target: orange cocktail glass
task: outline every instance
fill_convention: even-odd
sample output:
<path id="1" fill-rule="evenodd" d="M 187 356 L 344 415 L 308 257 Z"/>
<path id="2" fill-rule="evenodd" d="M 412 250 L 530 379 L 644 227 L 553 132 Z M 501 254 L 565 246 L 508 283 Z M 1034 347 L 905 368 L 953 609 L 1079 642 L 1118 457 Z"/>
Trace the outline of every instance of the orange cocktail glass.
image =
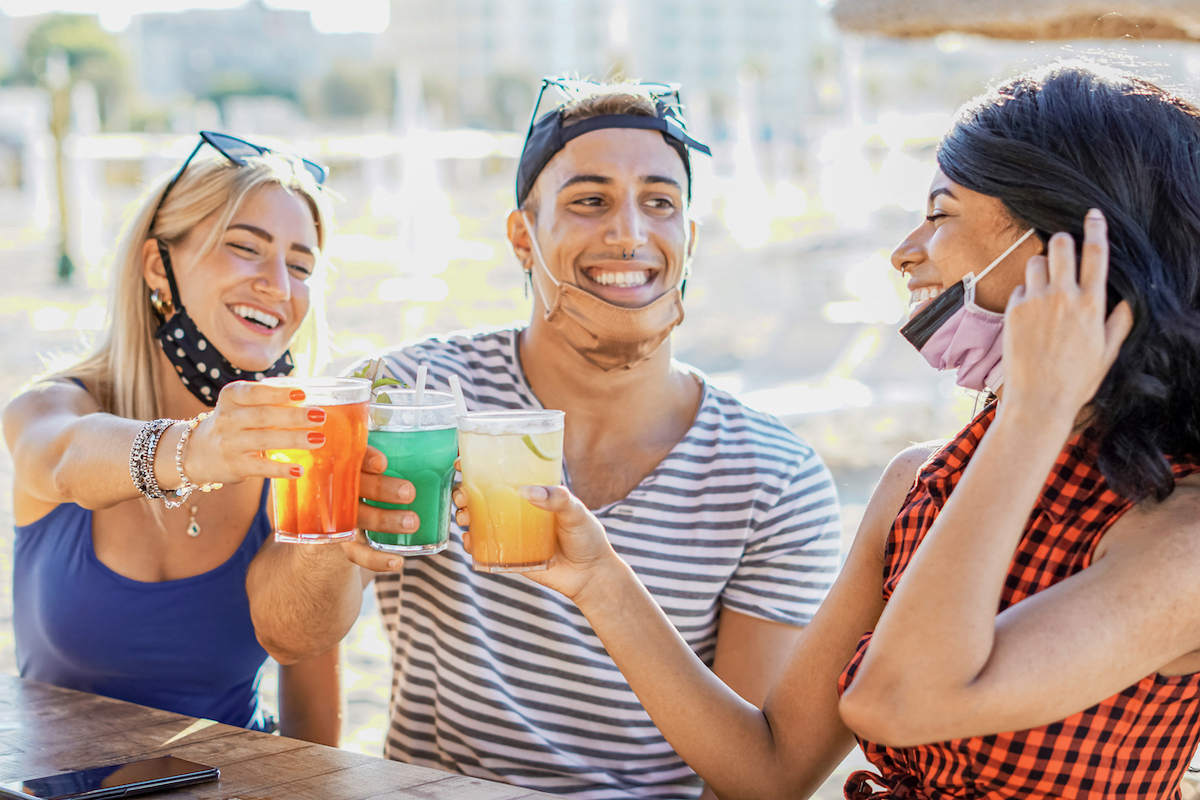
<path id="1" fill-rule="evenodd" d="M 306 399 L 299 404 L 308 407 L 321 407 L 326 413 L 326 419 L 319 429 L 326 437 L 325 444 L 313 450 L 268 450 L 268 456 L 273 460 L 302 466 L 304 473 L 299 479 L 272 479 L 273 521 L 276 542 L 325 543 L 352 539 L 356 534 L 361 468 L 367 442 L 368 404 L 370 396 L 370 383 L 362 378 L 276 378 L 262 381 L 276 385 L 294 386 L 305 391 Z"/>

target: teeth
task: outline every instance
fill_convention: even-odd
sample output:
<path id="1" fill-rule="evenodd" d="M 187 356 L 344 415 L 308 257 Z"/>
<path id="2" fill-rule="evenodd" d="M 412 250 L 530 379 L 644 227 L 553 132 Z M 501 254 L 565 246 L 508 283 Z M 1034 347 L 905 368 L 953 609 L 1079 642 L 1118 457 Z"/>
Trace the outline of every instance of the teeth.
<path id="1" fill-rule="evenodd" d="M 273 315 L 245 305 L 235 305 L 230 309 L 236 314 L 245 319 L 256 322 L 268 328 L 272 329 L 280 324 L 281 319 Z"/>
<path id="2" fill-rule="evenodd" d="M 933 299 L 940 295 L 942 291 L 941 287 L 928 286 L 917 289 L 910 294 L 910 306 Z"/>
<path id="3" fill-rule="evenodd" d="M 645 270 L 630 272 L 594 272 L 590 276 L 594 281 L 602 285 L 615 285 L 621 287 L 627 287 L 642 286 L 648 282 L 648 275 Z"/>

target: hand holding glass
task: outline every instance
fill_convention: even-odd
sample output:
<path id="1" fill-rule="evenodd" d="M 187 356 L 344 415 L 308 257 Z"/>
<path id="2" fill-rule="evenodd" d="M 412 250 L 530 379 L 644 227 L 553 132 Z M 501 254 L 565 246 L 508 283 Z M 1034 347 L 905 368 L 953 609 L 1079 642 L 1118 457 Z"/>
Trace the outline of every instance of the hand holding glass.
<path id="1" fill-rule="evenodd" d="M 454 398 L 448 393 L 425 391 L 418 406 L 415 391 L 390 389 L 386 392 L 391 403 L 371 403 L 368 443 L 387 457 L 388 465 L 384 474 L 409 481 L 415 488 L 415 499 L 406 505 L 365 500 L 368 504 L 388 509 L 411 510 L 417 514 L 421 526 L 416 532 L 406 534 L 366 531 L 369 544 L 375 549 L 407 556 L 438 553 L 446 547 L 449 533 L 450 497 L 458 451 Z"/>
<path id="2" fill-rule="evenodd" d="M 474 412 L 459 419 L 459 443 L 463 484 L 470 520 L 474 570 L 488 572 L 521 572 L 546 569 L 552 559 L 556 544 L 554 514 L 537 508 L 517 494 L 521 485 L 558 485 L 562 479 L 562 453 L 564 414 L 561 410 Z"/>
<path id="3" fill-rule="evenodd" d="M 366 448 L 370 382 L 355 378 L 266 378 L 262 384 L 295 387 L 304 390 L 305 398 L 300 404 L 306 407 L 319 407 L 325 411 L 325 421 L 319 430 L 325 435 L 325 443 L 314 450 L 278 450 L 266 452 L 271 460 L 300 465 L 304 475 L 294 479 L 272 479 L 273 519 L 276 542 L 307 543 L 325 543 L 353 539 L 356 533 L 358 500 L 362 463 Z"/>

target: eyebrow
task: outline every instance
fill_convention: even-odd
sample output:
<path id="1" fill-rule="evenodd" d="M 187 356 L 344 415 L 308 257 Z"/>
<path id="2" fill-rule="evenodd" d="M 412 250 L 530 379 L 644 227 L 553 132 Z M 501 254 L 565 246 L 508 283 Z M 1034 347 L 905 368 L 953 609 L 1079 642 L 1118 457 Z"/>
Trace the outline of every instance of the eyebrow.
<path id="1" fill-rule="evenodd" d="M 242 223 L 237 223 L 229 226 L 227 230 L 239 229 L 244 230 L 269 243 L 274 243 L 274 236 L 267 231 L 256 226 Z M 289 248 L 293 250 L 313 256 L 313 250 L 305 245 L 298 243 L 293 243 Z"/>
<path id="2" fill-rule="evenodd" d="M 928 202 L 932 202 L 936 197 L 944 195 L 949 197 L 952 199 L 957 199 L 948 187 L 940 187 L 933 190 L 929 195 Z"/>
<path id="3" fill-rule="evenodd" d="M 657 183 L 666 183 L 682 191 L 682 186 L 678 181 L 670 177 L 653 175 L 649 175 L 642 178 L 640 182 L 644 184 Z"/>
<path id="4" fill-rule="evenodd" d="M 582 183 L 596 183 L 606 185 L 612 185 L 613 179 L 599 175 L 582 174 L 573 176 L 563 183 L 559 190 L 560 192 L 574 185 Z"/>
<path id="5" fill-rule="evenodd" d="M 608 176 L 583 174 L 574 176 L 563 183 L 560 188 L 560 192 L 573 185 L 584 183 L 595 183 L 605 185 L 611 185 L 615 182 Z M 670 185 L 682 191 L 682 185 L 676 180 L 670 177 L 655 175 L 648 175 L 638 179 L 641 184 L 664 183 Z"/>

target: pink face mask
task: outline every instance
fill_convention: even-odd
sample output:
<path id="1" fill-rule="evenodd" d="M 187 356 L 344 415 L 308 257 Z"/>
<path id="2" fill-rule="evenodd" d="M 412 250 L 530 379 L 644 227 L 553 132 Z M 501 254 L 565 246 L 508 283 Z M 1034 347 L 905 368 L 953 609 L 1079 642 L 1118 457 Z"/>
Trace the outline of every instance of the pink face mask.
<path id="1" fill-rule="evenodd" d="M 990 264 L 977 275 L 969 273 L 959 282 L 943 292 L 908 321 L 900 332 L 932 366 L 939 370 L 957 370 L 956 384 L 977 391 L 998 389 L 1003 381 L 1001 346 L 1004 314 L 986 310 L 975 304 L 975 285 L 1036 231 L 1031 228 Z"/>

